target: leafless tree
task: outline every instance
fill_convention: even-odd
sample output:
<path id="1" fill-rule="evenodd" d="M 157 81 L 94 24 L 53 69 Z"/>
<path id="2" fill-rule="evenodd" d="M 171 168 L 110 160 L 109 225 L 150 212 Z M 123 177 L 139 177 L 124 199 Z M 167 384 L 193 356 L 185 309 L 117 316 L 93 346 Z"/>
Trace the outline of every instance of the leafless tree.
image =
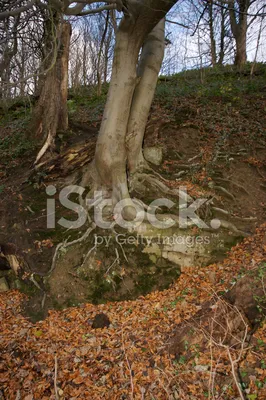
<path id="1" fill-rule="evenodd" d="M 61 15 L 57 12 L 52 12 L 45 22 L 45 35 L 42 68 L 43 72 L 39 84 L 39 90 L 40 94 L 38 102 L 34 110 L 31 127 L 31 131 L 35 137 L 39 138 L 44 143 L 36 158 L 37 163 L 49 148 L 53 151 L 56 135 L 58 130 L 65 131 L 68 126 L 67 96 L 68 92 L 68 72 L 69 50 L 71 31 L 71 26 L 69 22 L 62 20 Z"/>
<path id="2" fill-rule="evenodd" d="M 259 15 L 263 18 L 264 12 L 265 3 L 257 0 L 228 0 L 228 6 L 230 17 L 231 28 L 233 36 L 235 40 L 236 47 L 235 56 L 235 65 L 241 69 L 247 60 L 247 31 L 250 26 Z M 250 7 L 258 4 L 258 8 L 255 13 L 250 13 Z M 250 14 L 250 18 L 248 18 Z"/>
<path id="3" fill-rule="evenodd" d="M 86 0 L 74 1 L 70 0 L 18 1 L 13 0 L 12 5 L 16 4 L 9 13 L 5 11 L 0 12 L 0 19 L 4 19 L 8 15 L 14 18 L 26 10 L 35 10 L 36 8 L 54 10 L 60 15 L 77 16 L 84 16 L 106 12 L 113 13 L 114 9 L 123 14 L 122 18 L 116 30 L 116 41 L 114 53 L 113 64 L 108 96 L 96 147 L 95 158 L 83 176 L 83 185 L 94 183 L 93 189 L 103 189 L 105 193 L 111 196 L 114 207 L 120 199 L 124 199 L 127 205 L 124 209 L 124 215 L 130 219 L 136 213 L 130 198 L 128 186 L 132 176 L 140 171 L 146 165 L 142 153 L 142 146 L 144 131 L 163 58 L 165 42 L 165 15 L 177 2 L 173 0 L 141 0 L 137 3 L 133 0 L 124 1 L 118 0 L 109 0 L 105 2 Z M 232 23 L 238 26 L 246 25 L 247 4 L 237 11 L 229 0 L 229 4 L 220 3 L 219 6 L 230 11 Z M 210 26 L 210 12 L 214 19 L 214 3 L 209 0 L 205 2 L 205 8 L 209 6 L 209 16 L 204 24 L 213 32 L 211 47 L 213 64 L 217 58 L 215 46 L 217 41 L 214 36 L 214 26 L 212 21 Z M 48 134 L 42 150 L 49 148 L 51 139 Z M 110 18 L 104 17 L 105 22 L 103 34 L 106 38 L 107 32 L 106 28 Z M 246 30 L 235 27 L 238 35 L 246 36 Z M 96 58 L 96 76 L 99 71 L 99 58 Z M 203 13 L 196 25 L 196 29 L 206 13 Z M 220 59 L 223 59 L 224 48 L 220 53 Z M 203 36 L 201 40 L 204 46 L 206 39 Z M 247 2 L 250 6 L 250 0 L 244 0 L 240 3 Z M 241 56 L 241 64 L 246 56 Z M 83 78 L 85 74 L 85 66 L 83 66 Z M 221 30 L 224 36 L 224 25 Z M 200 57 L 205 57 L 203 51 Z M 58 97 L 56 101 L 62 101 Z"/>

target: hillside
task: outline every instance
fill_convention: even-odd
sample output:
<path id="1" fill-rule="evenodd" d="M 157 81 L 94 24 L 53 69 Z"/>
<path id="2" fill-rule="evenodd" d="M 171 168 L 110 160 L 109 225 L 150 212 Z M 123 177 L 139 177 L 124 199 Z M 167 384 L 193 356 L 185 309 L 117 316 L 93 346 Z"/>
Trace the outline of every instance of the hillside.
<path id="1" fill-rule="evenodd" d="M 153 253 L 144 246 L 97 247 L 93 261 L 97 273 L 91 276 L 86 256 L 93 247 L 93 235 L 85 243 L 79 239 L 87 233 L 85 226 L 74 232 L 56 225 L 55 229 L 46 229 L 46 187 L 53 184 L 58 189 L 70 184 L 81 184 L 81 177 L 93 156 L 107 91 L 105 86 L 102 97 L 97 97 L 93 86 L 70 91 L 68 100 L 70 127 L 67 132 L 58 134 L 57 153 L 37 170 L 33 168 L 37 146 L 27 134 L 34 99 L 18 99 L 2 106 L 0 125 L 0 183 L 1 245 L 0 274 L 11 290 L 0 294 L 1 348 L 1 381 L 0 398 L 7 399 L 189 399 L 264 399 L 266 395 L 266 366 L 264 361 L 266 326 L 263 319 L 265 294 L 257 302 L 262 307 L 261 318 L 252 325 L 242 316 L 241 324 L 246 328 L 244 336 L 237 336 L 237 343 L 218 344 L 211 334 L 206 343 L 186 344 L 183 351 L 176 351 L 175 336 L 187 320 L 204 337 L 204 328 L 197 325 L 197 313 L 207 308 L 215 313 L 216 302 L 243 277 L 258 270 L 258 281 L 264 283 L 266 260 L 266 129 L 266 65 L 258 64 L 251 78 L 249 66 L 240 74 L 231 67 L 188 71 L 169 77 L 160 77 L 145 134 L 144 149 L 155 149 L 163 158 L 141 177 L 144 189 L 135 181 L 130 194 L 147 204 L 159 197 L 174 199 L 175 190 L 184 186 L 193 199 L 203 197 L 208 200 L 200 212 L 200 217 L 207 222 L 219 219 L 222 228 L 207 231 L 212 241 L 207 253 L 177 254 L 167 249 L 167 255 Z M 59 207 L 57 194 L 56 217 L 73 217 L 73 213 Z M 19 266 L 17 275 L 3 264 L 14 258 Z M 95 316 L 104 312 L 105 327 L 96 329 Z M 195 227 L 185 234 L 195 238 L 206 233 Z M 103 230 L 95 230 L 94 234 L 103 234 Z M 121 254 L 117 264 L 117 249 Z"/>

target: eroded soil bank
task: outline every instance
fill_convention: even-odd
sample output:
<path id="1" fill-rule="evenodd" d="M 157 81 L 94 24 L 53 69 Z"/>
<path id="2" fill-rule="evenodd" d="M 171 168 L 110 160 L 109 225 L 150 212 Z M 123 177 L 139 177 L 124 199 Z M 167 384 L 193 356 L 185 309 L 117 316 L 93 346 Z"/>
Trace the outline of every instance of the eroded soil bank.
<path id="1" fill-rule="evenodd" d="M 33 143 L 28 143 L 20 133 L 25 130 L 27 123 L 23 106 L 14 107 L 2 122 L 1 133 L 1 221 L 1 277 L 5 278 L 9 287 L 21 289 L 32 297 L 26 310 L 33 319 L 43 318 L 49 308 L 62 307 L 88 302 L 100 303 L 110 300 L 134 299 L 140 295 L 169 287 L 179 276 L 183 269 L 195 266 L 204 266 L 223 259 L 230 248 L 244 237 L 253 233 L 256 227 L 266 220 L 265 193 L 266 189 L 265 96 L 262 85 L 254 88 L 254 93 L 250 88 L 240 97 L 231 92 L 218 95 L 175 96 L 173 83 L 168 90 L 169 99 L 162 95 L 164 86 L 160 83 L 146 131 L 144 144 L 146 156 L 156 173 L 147 172 L 147 178 L 136 183 L 130 194 L 148 204 L 158 197 L 166 197 L 178 203 L 178 199 L 150 182 L 150 175 L 157 177 L 171 191 L 184 187 L 192 198 L 205 198 L 209 201 L 199 211 L 200 218 L 209 221 L 217 218 L 222 221 L 222 227 L 218 230 L 201 231 L 195 227 L 181 233 L 177 227 L 167 232 L 159 232 L 144 225 L 133 232 L 118 231 L 122 242 L 118 244 L 115 232 L 92 231 L 86 242 L 80 242 L 59 251 L 53 266 L 53 258 L 59 243 L 76 240 L 82 237 L 88 226 L 75 230 L 65 230 L 57 222 L 62 217 L 76 219 L 76 214 L 62 206 L 58 199 L 60 190 L 67 185 L 80 183 L 82 175 L 93 157 L 101 115 L 101 106 L 98 100 L 90 105 L 87 100 L 71 100 L 70 111 L 71 124 L 68 133 L 60 135 L 58 146 L 60 153 L 38 171 L 33 171 L 33 163 L 36 152 Z M 46 188 L 53 184 L 58 191 L 54 196 L 56 208 L 56 229 L 47 229 L 47 199 Z M 9 262 L 23 266 L 18 278 L 8 267 Z M 93 249 L 97 236 L 110 237 L 108 247 L 104 242 Z M 203 237 L 203 242 L 196 243 L 197 237 Z M 176 243 L 172 241 L 175 237 L 182 238 Z M 173 213 L 178 213 L 178 206 L 173 208 Z M 139 243 L 138 235 L 145 239 Z M 155 156 L 159 156 L 158 161 L 151 158 Z M 125 239 L 132 236 L 131 243 Z M 158 244 L 158 233 L 162 239 Z"/>

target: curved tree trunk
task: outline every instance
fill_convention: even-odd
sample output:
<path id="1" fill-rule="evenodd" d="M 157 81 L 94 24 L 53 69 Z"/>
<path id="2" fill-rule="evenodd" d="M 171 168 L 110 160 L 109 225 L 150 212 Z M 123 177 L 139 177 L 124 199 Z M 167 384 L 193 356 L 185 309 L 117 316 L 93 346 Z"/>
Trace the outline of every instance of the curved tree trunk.
<path id="1" fill-rule="evenodd" d="M 37 156 L 35 163 L 38 163 L 48 149 L 53 151 L 54 147 L 56 134 L 58 130 L 65 131 L 68 127 L 67 95 L 68 81 L 68 64 L 69 50 L 71 31 L 71 24 L 65 21 L 61 22 L 57 16 L 54 26 L 55 30 L 53 34 L 54 45 L 50 49 L 49 56 L 46 56 L 45 64 L 46 68 L 45 78 L 42 83 L 40 91 L 40 97 L 33 113 L 31 131 L 33 136 L 43 143 L 43 145 Z"/>
<path id="2" fill-rule="evenodd" d="M 155 8 L 154 14 L 150 21 L 141 15 L 135 21 L 124 19 L 121 23 L 117 34 L 111 81 L 104 113 L 96 148 L 94 163 L 98 186 L 102 186 L 112 191 L 113 206 L 121 199 L 128 201 L 127 211 L 124 208 L 125 218 L 135 216 L 135 208 L 132 215 L 130 195 L 128 191 L 127 166 L 132 173 L 140 165 L 142 158 L 141 148 L 146 124 L 157 81 L 158 75 L 163 57 L 164 43 L 164 21 L 159 22 L 165 13 L 162 9 L 159 13 Z M 138 70 L 137 68 L 139 52 L 144 42 L 143 49 Z M 169 8 L 171 3 L 166 3 Z"/>
<path id="3" fill-rule="evenodd" d="M 145 129 L 150 109 L 157 83 L 158 76 L 164 55 L 165 39 L 165 21 L 163 18 L 148 36 L 143 46 L 138 69 L 138 78 L 139 80 L 134 92 L 130 115 L 128 126 L 127 138 L 128 158 L 128 168 L 130 173 L 134 173 L 143 166 L 144 162 L 142 150 L 142 146 Z"/>
<path id="4" fill-rule="evenodd" d="M 126 30 L 120 28 L 117 34 L 111 82 L 100 131 L 96 147 L 95 158 L 95 164 L 101 183 L 113 190 L 113 200 L 114 204 L 121 199 L 129 198 L 127 186 L 126 163 L 126 151 L 125 142 L 127 130 L 127 126 L 130 113 L 132 99 L 136 83 L 136 67 L 139 51 L 141 44 Z"/>

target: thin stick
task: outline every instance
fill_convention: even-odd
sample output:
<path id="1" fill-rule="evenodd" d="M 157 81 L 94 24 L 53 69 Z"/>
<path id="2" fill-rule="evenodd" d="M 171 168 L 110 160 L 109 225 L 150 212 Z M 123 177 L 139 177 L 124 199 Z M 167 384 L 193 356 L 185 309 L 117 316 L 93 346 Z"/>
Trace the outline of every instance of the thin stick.
<path id="1" fill-rule="evenodd" d="M 55 364 L 54 379 L 54 384 L 55 396 L 56 400 L 59 400 L 58 390 L 57 383 L 57 373 L 58 369 L 57 354 L 55 354 Z"/>
<path id="2" fill-rule="evenodd" d="M 241 400 L 245 400 L 245 398 L 244 396 L 235 372 L 235 365 L 236 361 L 238 362 L 239 360 L 234 361 L 232 358 L 232 357 L 229 346 L 227 348 L 227 352 L 231 365 L 231 369 L 235 384 L 236 384 Z"/>
<path id="3" fill-rule="evenodd" d="M 125 348 L 124 341 L 123 328 L 122 330 L 122 346 L 125 357 L 127 364 L 128 369 L 130 374 L 131 392 L 131 399 L 134 399 L 134 387 L 133 376 L 131 366 L 128 359 Z"/>

